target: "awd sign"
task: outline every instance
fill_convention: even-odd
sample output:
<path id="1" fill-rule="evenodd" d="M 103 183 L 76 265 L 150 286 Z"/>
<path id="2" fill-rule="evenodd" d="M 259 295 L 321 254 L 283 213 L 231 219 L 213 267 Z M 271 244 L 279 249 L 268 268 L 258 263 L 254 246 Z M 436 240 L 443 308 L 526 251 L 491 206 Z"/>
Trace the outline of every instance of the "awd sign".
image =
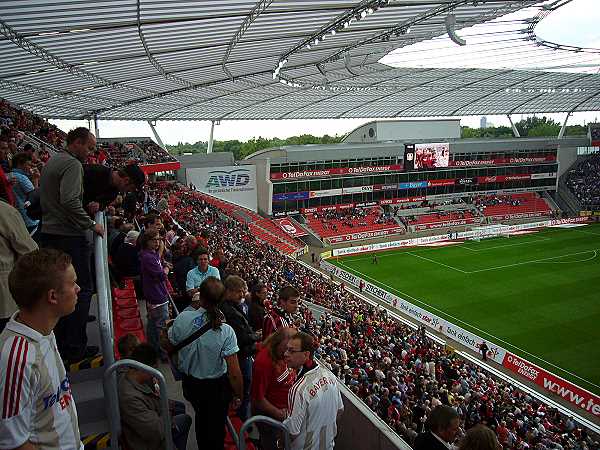
<path id="1" fill-rule="evenodd" d="M 204 188 L 210 189 L 229 188 L 242 187 L 248 185 L 250 182 L 250 171 L 246 169 L 237 169 L 230 171 L 213 171 L 209 173 L 209 178 Z"/>

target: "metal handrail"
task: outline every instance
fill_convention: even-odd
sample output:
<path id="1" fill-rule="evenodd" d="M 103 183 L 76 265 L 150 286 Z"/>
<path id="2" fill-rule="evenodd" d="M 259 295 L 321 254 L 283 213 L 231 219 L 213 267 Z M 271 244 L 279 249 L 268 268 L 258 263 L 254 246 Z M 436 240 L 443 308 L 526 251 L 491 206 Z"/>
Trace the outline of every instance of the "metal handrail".
<path id="1" fill-rule="evenodd" d="M 104 368 L 109 367 L 115 362 L 114 347 L 114 336 L 112 314 L 110 285 L 108 269 L 107 234 L 105 231 L 104 236 L 94 235 L 94 249 L 95 271 L 98 305 L 98 320 Z M 111 434 L 111 447 L 118 450 L 118 437 L 120 433 L 120 416 L 119 412 L 116 375 L 112 375 L 109 383 L 104 384 L 104 393 L 107 400 L 106 405 L 106 413 Z M 105 212 L 99 211 L 95 216 L 96 223 L 101 224 L 106 228 Z"/>
<path id="2" fill-rule="evenodd" d="M 167 388 L 165 379 L 161 372 L 154 368 L 134 360 L 128 359 L 124 359 L 113 363 L 106 370 L 104 374 L 103 381 L 105 392 L 111 389 L 112 378 L 116 376 L 115 371 L 121 367 L 129 367 L 150 373 L 158 380 L 160 393 L 160 398 L 161 416 L 163 419 L 163 425 L 165 437 L 165 450 L 173 450 L 174 446 L 172 438 L 171 427 L 171 419 L 168 400 Z M 113 431 L 111 427 L 111 448 L 118 449 L 118 435 L 112 435 Z M 120 434 L 120 425 L 119 432 Z"/>
<path id="3" fill-rule="evenodd" d="M 226 420 L 226 426 L 228 430 L 229 434 L 230 434 L 236 448 L 236 449 L 240 449 L 240 441 L 236 431 L 229 417 L 227 417 Z"/>
<path id="4" fill-rule="evenodd" d="M 286 427 L 280 422 L 272 418 L 265 416 L 261 415 L 257 415 L 252 417 L 245 422 L 240 429 L 239 438 L 239 450 L 246 450 L 246 441 L 244 437 L 244 434 L 249 427 L 251 425 L 257 422 L 263 422 L 283 432 L 284 446 L 284 450 L 289 450 L 291 445 L 290 436 L 288 431 Z"/>

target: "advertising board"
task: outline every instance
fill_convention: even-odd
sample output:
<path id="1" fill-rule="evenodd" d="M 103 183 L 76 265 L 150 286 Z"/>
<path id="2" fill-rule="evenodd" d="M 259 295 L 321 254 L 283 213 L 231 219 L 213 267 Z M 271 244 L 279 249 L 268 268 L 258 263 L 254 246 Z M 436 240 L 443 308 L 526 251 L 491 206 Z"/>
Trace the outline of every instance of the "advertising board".
<path id="1" fill-rule="evenodd" d="M 186 169 L 186 178 L 188 183 L 193 183 L 198 191 L 205 193 L 257 212 L 257 198 L 256 167 L 252 165 L 245 165 L 241 166 L 228 166 L 204 168 L 190 168 Z"/>

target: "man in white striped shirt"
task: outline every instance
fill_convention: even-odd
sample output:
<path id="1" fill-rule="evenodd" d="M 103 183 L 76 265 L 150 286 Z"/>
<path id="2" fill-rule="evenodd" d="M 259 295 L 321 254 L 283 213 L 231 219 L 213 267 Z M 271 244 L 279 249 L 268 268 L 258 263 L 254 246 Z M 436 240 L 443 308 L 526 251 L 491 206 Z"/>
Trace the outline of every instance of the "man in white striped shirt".
<path id="1" fill-rule="evenodd" d="M 343 411 L 343 405 L 337 379 L 330 371 L 316 363 L 313 358 L 316 345 L 313 337 L 303 332 L 299 332 L 289 340 L 285 354 L 288 367 L 299 370 L 298 377 L 295 383 L 290 390 L 288 397 L 288 406 L 289 414 L 283 423 L 291 435 L 292 441 L 292 450 L 330 450 L 334 448 L 337 431 L 337 418 Z"/>
<path id="2" fill-rule="evenodd" d="M 74 312 L 79 289 L 70 256 L 57 250 L 41 249 L 27 254 L 21 257 L 9 275 L 9 289 L 20 310 L 13 315 L 0 337 L 0 449 L 38 450 L 83 450 L 79 432 L 76 409 L 71 393 L 70 383 L 56 345 L 53 329 L 60 318 Z"/>

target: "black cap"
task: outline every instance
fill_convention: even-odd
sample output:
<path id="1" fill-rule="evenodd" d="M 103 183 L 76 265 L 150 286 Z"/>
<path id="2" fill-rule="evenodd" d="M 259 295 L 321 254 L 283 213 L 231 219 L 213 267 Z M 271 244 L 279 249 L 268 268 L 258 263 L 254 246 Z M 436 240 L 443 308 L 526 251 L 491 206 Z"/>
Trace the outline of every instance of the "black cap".
<path id="1" fill-rule="evenodd" d="M 139 188 L 143 186 L 146 182 L 146 175 L 137 164 L 132 164 L 124 167 L 122 170 L 130 180 L 133 183 Z"/>

